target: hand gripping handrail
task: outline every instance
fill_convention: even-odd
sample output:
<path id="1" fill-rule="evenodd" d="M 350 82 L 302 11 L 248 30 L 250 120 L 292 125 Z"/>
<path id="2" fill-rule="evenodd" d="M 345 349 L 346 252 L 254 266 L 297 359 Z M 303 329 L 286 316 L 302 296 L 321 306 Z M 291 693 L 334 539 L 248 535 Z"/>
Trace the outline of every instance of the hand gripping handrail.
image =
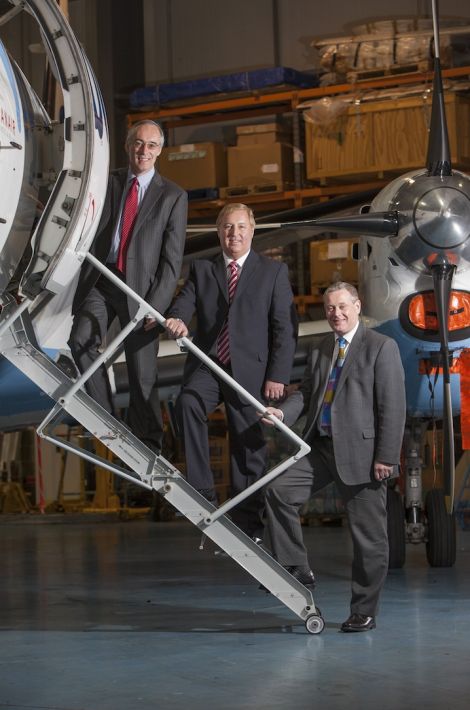
<path id="1" fill-rule="evenodd" d="M 310 451 L 310 446 L 281 421 L 267 412 L 267 407 L 260 402 L 201 350 L 186 336 L 176 341 L 192 353 L 258 411 L 260 415 L 270 420 L 279 431 L 294 444 L 298 446 L 298 451 L 273 468 L 243 491 L 224 503 L 208 516 L 204 521 L 208 524 L 212 523 L 275 478 Z M 164 326 L 166 319 L 155 309 L 129 287 L 94 256 L 88 252 L 84 257 L 116 286 L 139 304 L 138 314 L 133 318 L 132 323 L 136 323 L 138 316 L 150 315 L 155 318 L 160 325 Z M 99 366 L 95 363 L 75 384 L 73 390 L 76 391 L 96 369 Z M 123 340 L 122 332 L 118 340 Z M 103 359 L 107 358 L 105 353 Z M 70 395 L 68 391 L 66 398 Z"/>

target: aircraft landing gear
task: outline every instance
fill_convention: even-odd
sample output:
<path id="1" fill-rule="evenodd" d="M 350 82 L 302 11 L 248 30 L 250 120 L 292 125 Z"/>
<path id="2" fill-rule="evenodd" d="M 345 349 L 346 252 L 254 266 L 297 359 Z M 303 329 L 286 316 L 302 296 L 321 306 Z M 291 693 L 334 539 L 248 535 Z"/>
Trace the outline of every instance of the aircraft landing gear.
<path id="1" fill-rule="evenodd" d="M 426 427 L 424 423 L 414 422 L 405 437 L 405 497 L 404 504 L 399 489 L 387 488 L 387 503 L 389 550 L 389 569 L 398 569 L 404 566 L 406 555 L 406 543 L 416 544 L 425 543 L 428 564 L 432 567 L 452 567 L 456 560 L 456 515 L 448 513 L 443 489 L 433 488 L 427 492 L 423 507 L 422 475 L 422 461 L 419 454 Z"/>
<path id="2" fill-rule="evenodd" d="M 402 498 L 400 493 L 392 488 L 387 487 L 387 526 L 389 545 L 389 569 L 401 569 L 405 563 L 406 553 L 405 524 L 405 516 Z"/>
<path id="3" fill-rule="evenodd" d="M 456 525 L 455 514 L 448 514 L 446 506 L 444 492 L 442 489 L 431 489 L 426 496 L 426 511 L 428 524 L 427 528 L 426 553 L 428 562 L 431 567 L 450 567 L 454 565 L 456 560 Z"/>

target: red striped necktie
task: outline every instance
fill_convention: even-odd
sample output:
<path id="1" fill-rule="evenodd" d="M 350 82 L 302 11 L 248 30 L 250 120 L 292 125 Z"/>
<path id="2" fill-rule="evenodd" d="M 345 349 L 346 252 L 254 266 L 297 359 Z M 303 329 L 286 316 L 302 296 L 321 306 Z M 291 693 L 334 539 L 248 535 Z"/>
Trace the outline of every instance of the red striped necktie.
<path id="1" fill-rule="evenodd" d="M 121 235 L 116 265 L 118 270 L 125 274 L 126 266 L 127 251 L 131 240 L 132 234 L 138 211 L 138 179 L 134 178 L 128 191 L 124 205 L 121 224 Z"/>
<path id="2" fill-rule="evenodd" d="M 230 361 L 229 336 L 229 332 L 228 321 L 229 315 L 228 313 L 223 325 L 217 341 L 217 358 L 222 364 L 227 365 Z M 232 261 L 227 265 L 230 270 L 228 281 L 228 288 L 229 306 L 232 302 L 235 294 L 239 276 L 239 267 L 236 261 Z"/>

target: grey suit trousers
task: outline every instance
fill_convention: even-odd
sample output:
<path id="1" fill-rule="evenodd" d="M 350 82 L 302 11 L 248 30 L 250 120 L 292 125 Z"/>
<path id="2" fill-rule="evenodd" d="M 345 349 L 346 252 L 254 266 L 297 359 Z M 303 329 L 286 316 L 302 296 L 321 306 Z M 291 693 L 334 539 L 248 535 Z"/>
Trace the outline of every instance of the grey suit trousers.
<path id="1" fill-rule="evenodd" d="M 129 397 L 128 424 L 135 435 L 155 452 L 160 452 L 162 447 L 163 429 L 157 383 L 158 330 L 155 328 L 146 332 L 140 323 L 124 342 L 129 382 Z M 80 371 L 84 372 L 99 357 L 101 347 L 109 327 L 115 316 L 119 319 L 122 328 L 130 321 L 127 296 L 105 278 L 100 277 L 85 299 L 79 311 L 75 316 L 69 342 L 74 359 Z M 105 367 L 101 366 L 86 383 L 86 388 L 90 396 L 109 412 L 114 414 L 109 381 Z"/>
<path id="2" fill-rule="evenodd" d="M 312 439 L 312 451 L 266 487 L 266 518 L 270 535 L 273 555 L 283 566 L 309 566 L 308 555 L 303 540 L 299 511 L 312 495 L 334 480 L 336 484 L 347 514 L 353 545 L 351 613 L 376 616 L 380 593 L 388 571 L 388 552 L 386 494 L 386 483 L 373 482 L 353 486 L 344 484 L 338 476 L 334 460 L 332 440 L 327 437 L 317 437 Z"/>

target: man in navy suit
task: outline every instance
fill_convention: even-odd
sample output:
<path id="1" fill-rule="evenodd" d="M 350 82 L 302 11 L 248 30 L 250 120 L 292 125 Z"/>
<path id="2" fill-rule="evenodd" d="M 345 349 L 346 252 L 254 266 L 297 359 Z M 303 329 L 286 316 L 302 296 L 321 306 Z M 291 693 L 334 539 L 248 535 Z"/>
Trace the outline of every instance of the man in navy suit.
<path id="1" fill-rule="evenodd" d="M 222 251 L 216 258 L 195 260 L 191 265 L 189 277 L 169 311 L 165 327 L 172 338 L 187 336 L 192 316 L 196 314 L 197 324 L 193 342 L 223 368 L 251 394 L 259 400 L 280 400 L 289 381 L 296 343 L 297 323 L 286 265 L 258 254 L 252 248 L 255 221 L 251 209 L 241 204 L 227 204 L 217 218 L 218 235 Z M 184 439 L 188 481 L 212 502 L 217 502 L 210 462 L 208 438 L 208 415 L 224 402 L 230 440 L 232 493 L 236 494 L 243 490 L 263 474 L 266 467 L 266 444 L 256 411 L 196 357 L 189 352 L 185 366 L 183 386 L 177 402 L 177 415 Z M 261 537 L 260 498 L 256 494 L 232 511 L 232 518 L 246 533 L 254 537 Z M 229 296 L 232 269 L 237 273 L 233 298 Z M 225 330 L 225 354 L 219 351 Z"/>
<path id="2" fill-rule="evenodd" d="M 341 627 L 344 632 L 366 631 L 374 628 L 380 593 L 388 571 L 388 550 L 386 496 L 386 480 L 397 475 L 406 414 L 404 374 L 398 347 L 394 340 L 364 326 L 360 320 L 361 304 L 355 286 L 340 281 L 326 289 L 324 296 L 325 315 L 333 331 L 312 347 L 302 383 L 278 408 L 267 407 L 269 412 L 290 426 L 303 414 L 307 414 L 302 436 L 311 446 L 311 452 L 266 487 L 266 513 L 273 553 L 277 560 L 306 585 L 313 589 L 314 581 L 303 540 L 299 512 L 312 494 L 334 481 L 344 502 L 353 543 L 352 592 L 349 617 Z M 333 378 L 335 382 L 333 397 L 331 401 Z M 338 358 L 342 366 L 337 370 Z"/>
<path id="3" fill-rule="evenodd" d="M 153 121 L 145 120 L 132 125 L 125 141 L 130 165 L 126 168 L 112 171 L 109 178 L 107 194 L 99 227 L 90 251 L 140 296 L 159 312 L 164 313 L 173 298 L 181 267 L 185 241 L 187 216 L 187 193 L 177 185 L 162 177 L 155 168 L 156 161 L 161 152 L 164 138 L 160 126 Z M 116 316 L 123 328 L 138 309 L 136 302 L 129 298 L 87 261 L 82 268 L 72 307 L 74 319 L 69 342 L 74 359 L 81 373 L 87 369 L 99 355 L 107 330 Z M 163 432 L 157 386 L 158 331 L 154 318 L 146 317 L 124 342 L 129 382 L 130 401 L 127 421 L 133 433 L 155 452 L 161 451 Z M 113 412 L 112 396 L 106 370 L 103 365 L 88 381 L 86 386 L 90 395 L 109 412 Z M 130 238 L 122 254 L 121 245 L 126 200 L 133 186 L 137 191 L 137 207 Z"/>

